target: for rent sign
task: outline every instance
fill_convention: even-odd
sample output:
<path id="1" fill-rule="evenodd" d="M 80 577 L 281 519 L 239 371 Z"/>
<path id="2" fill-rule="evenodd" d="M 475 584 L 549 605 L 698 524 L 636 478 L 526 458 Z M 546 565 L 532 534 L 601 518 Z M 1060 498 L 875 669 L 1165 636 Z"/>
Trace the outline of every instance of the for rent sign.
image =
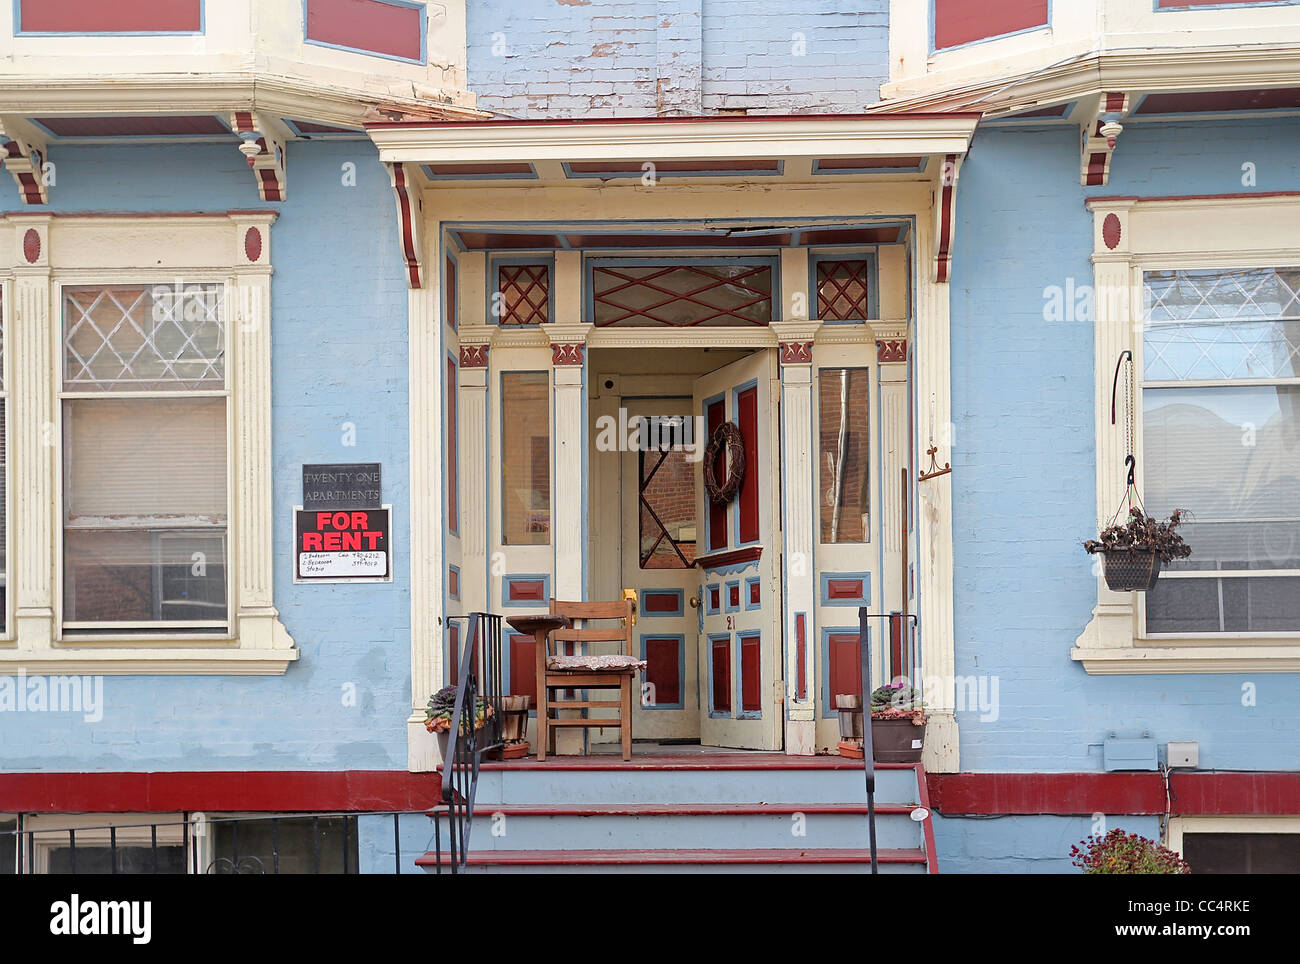
<path id="1" fill-rule="evenodd" d="M 301 582 L 351 580 L 386 580 L 391 576 L 390 507 L 374 509 L 325 510 L 299 509 L 295 511 L 296 580 Z"/>

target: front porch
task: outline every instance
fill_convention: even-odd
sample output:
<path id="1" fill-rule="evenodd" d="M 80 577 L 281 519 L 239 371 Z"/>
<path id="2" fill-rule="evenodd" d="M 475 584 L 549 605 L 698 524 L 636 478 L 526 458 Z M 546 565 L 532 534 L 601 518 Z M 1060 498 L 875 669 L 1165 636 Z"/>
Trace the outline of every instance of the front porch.
<path id="1" fill-rule="evenodd" d="M 467 625 L 458 612 L 544 612 L 549 600 L 609 600 L 636 594 L 635 653 L 645 661 L 649 694 L 633 705 L 633 736 L 812 756 L 838 742 L 833 700 L 858 665 L 857 608 L 918 614 L 922 634 L 894 641 L 883 631 L 868 638 L 875 677 L 952 678 L 949 480 L 916 489 L 917 446 L 938 445 L 942 463 L 950 437 L 946 277 L 951 254 L 956 172 L 975 118 L 932 115 L 907 118 L 772 118 L 573 123 L 379 124 L 369 129 L 393 175 L 411 284 L 413 491 L 428 493 L 412 507 L 413 579 L 411 766 L 427 770 L 439 762 L 421 726 L 427 695 L 453 678 Z M 732 475 L 734 456 L 704 467 L 699 450 L 727 422 L 737 427 L 747 468 L 725 499 L 706 491 L 705 468 Z M 957 766 L 952 694 L 941 684 L 930 694 L 932 766 Z M 501 666 L 507 692 L 535 694 L 531 637 L 507 633 Z M 600 750 L 602 734 L 562 733 L 560 755 Z M 678 435 L 644 447 L 645 427 L 677 424 Z"/>

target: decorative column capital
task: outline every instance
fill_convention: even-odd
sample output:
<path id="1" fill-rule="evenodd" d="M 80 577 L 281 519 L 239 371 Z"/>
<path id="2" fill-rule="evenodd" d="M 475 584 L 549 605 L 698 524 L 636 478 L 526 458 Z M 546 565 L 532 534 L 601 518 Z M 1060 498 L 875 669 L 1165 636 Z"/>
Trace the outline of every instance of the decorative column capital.
<path id="1" fill-rule="evenodd" d="M 487 368 L 490 344 L 461 344 L 460 349 L 460 365 L 462 369 L 475 368 Z"/>
<path id="2" fill-rule="evenodd" d="M 552 352 L 552 365 L 556 367 L 579 366 L 584 365 L 586 341 L 592 326 L 588 324 L 563 324 L 557 323 L 540 326 L 550 341 Z"/>
<path id="3" fill-rule="evenodd" d="M 906 338 L 876 339 L 877 357 L 878 363 L 905 363 L 907 359 L 907 352 L 908 348 Z"/>
<path id="4" fill-rule="evenodd" d="M 776 337 L 779 349 L 779 360 L 781 365 L 810 365 L 812 361 L 812 347 L 818 331 L 821 327 L 821 321 L 795 320 L 797 321 L 773 322 L 770 327 Z"/>

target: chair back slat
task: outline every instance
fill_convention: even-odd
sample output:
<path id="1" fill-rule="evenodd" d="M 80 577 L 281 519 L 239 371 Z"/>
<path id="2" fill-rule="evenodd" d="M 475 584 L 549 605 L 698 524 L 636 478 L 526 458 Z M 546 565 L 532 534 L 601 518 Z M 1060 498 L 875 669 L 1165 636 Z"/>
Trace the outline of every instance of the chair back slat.
<path id="1" fill-rule="evenodd" d="M 634 614 L 634 602 L 630 599 L 608 602 L 562 601 L 551 598 L 550 603 L 550 613 L 568 616 L 575 624 L 572 628 L 553 631 L 551 639 L 558 642 L 620 642 L 622 655 L 632 655 L 632 625 Z M 622 620 L 621 625 L 598 628 L 589 628 L 590 621 L 603 621 Z"/>

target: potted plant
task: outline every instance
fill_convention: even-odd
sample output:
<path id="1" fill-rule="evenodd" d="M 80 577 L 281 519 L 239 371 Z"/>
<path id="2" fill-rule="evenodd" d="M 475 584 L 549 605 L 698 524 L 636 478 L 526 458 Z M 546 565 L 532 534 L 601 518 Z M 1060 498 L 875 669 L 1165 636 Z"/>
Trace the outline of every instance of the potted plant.
<path id="1" fill-rule="evenodd" d="M 1115 828 L 1103 836 L 1093 836 L 1071 847 L 1072 863 L 1086 874 L 1190 874 L 1190 866 L 1177 853 L 1147 838 Z"/>
<path id="2" fill-rule="evenodd" d="M 1137 506 L 1130 509 L 1128 523 L 1112 525 L 1101 532 L 1099 539 L 1086 541 L 1083 546 L 1087 552 L 1104 554 L 1104 572 L 1107 586 L 1114 591 L 1148 591 L 1155 587 L 1163 563 L 1190 556 L 1192 550 L 1175 530 L 1182 521 L 1183 510 L 1176 509 L 1171 512 L 1169 519 L 1163 522 L 1147 515 Z"/>
<path id="3" fill-rule="evenodd" d="M 921 761 L 926 721 L 920 694 L 908 684 L 899 682 L 884 685 L 871 692 L 871 707 L 873 757 L 877 763 L 916 763 Z"/>
<path id="4" fill-rule="evenodd" d="M 457 686 L 445 686 L 430 697 L 426 710 L 425 726 L 427 730 L 436 736 L 441 757 L 446 760 L 449 738 L 449 733 L 455 708 Z M 492 708 L 483 698 L 477 698 L 473 726 L 476 736 L 476 748 L 481 748 L 486 734 L 485 725 L 492 715 Z"/>

